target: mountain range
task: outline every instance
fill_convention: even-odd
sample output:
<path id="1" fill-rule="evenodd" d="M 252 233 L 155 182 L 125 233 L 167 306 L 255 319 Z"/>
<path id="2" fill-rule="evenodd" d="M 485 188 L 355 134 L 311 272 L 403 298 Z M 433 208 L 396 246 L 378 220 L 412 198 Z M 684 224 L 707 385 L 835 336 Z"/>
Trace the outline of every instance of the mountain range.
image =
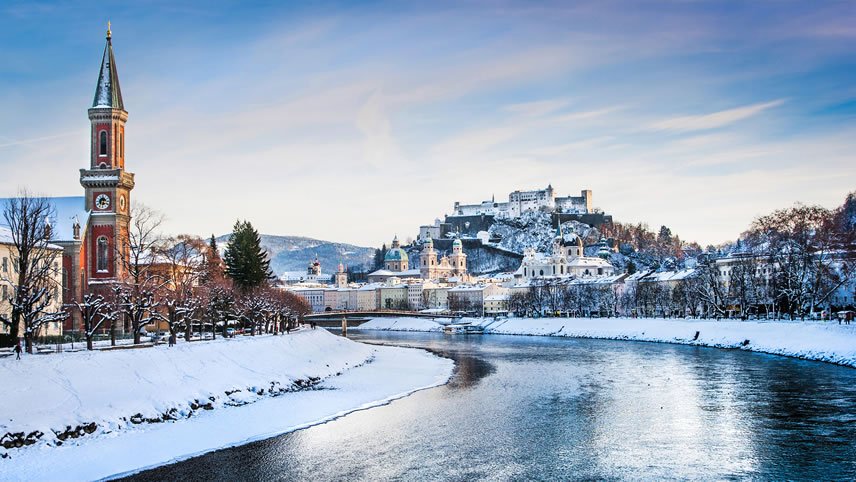
<path id="1" fill-rule="evenodd" d="M 309 263 L 317 256 L 321 264 L 323 273 L 334 273 L 339 263 L 343 263 L 347 267 L 370 266 L 373 262 L 374 248 L 357 246 L 345 243 L 341 243 L 298 236 L 286 236 L 261 234 L 261 245 L 270 254 L 272 272 L 280 277 L 284 272 L 305 271 Z M 230 234 L 225 234 L 216 238 L 221 251 L 226 247 Z"/>

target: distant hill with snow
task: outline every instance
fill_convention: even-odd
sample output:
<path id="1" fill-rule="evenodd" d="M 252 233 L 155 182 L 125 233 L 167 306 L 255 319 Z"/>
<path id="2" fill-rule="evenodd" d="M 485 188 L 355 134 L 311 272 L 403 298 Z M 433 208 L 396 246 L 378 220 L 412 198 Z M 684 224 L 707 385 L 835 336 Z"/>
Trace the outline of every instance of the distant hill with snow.
<path id="1" fill-rule="evenodd" d="M 322 265 L 322 273 L 334 273 L 339 262 L 351 267 L 366 265 L 370 266 L 373 262 L 374 248 L 357 246 L 345 243 L 341 243 L 298 236 L 285 236 L 261 234 L 261 246 L 268 251 L 271 259 L 271 268 L 278 277 L 288 271 L 305 271 L 310 261 L 317 255 Z M 218 244 L 222 252 L 228 242 L 229 234 L 217 237 Z"/>

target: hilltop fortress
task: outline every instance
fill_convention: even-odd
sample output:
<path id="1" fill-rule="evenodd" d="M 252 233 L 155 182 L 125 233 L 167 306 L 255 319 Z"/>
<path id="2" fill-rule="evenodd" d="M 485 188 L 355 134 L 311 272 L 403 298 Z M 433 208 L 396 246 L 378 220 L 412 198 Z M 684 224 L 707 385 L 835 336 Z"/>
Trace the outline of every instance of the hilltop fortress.
<path id="1" fill-rule="evenodd" d="M 594 227 L 612 223 L 612 217 L 601 212 L 593 207 L 592 190 L 582 190 L 579 196 L 557 196 L 551 184 L 544 189 L 522 191 L 518 189 L 508 194 L 508 202 L 498 202 L 493 198 L 477 204 L 462 204 L 456 201 L 453 206 L 451 213 L 446 215 L 444 221 L 436 220 L 433 225 L 421 225 L 418 238 L 421 242 L 430 238 L 435 240 L 444 239 L 450 236 L 473 238 L 477 238 L 480 232 L 487 232 L 497 218 L 516 219 L 528 212 L 538 211 L 549 213 L 553 216 L 553 224 L 571 221 L 578 221 Z"/>
<path id="2" fill-rule="evenodd" d="M 580 196 L 557 197 L 551 184 L 545 189 L 523 191 L 517 190 L 509 194 L 508 202 L 497 202 L 493 199 L 476 204 L 462 204 L 456 201 L 454 204 L 451 216 L 463 216 L 487 214 L 492 215 L 502 215 L 512 218 L 517 218 L 524 212 L 536 210 L 545 210 L 563 213 L 582 214 L 592 214 L 592 190 L 582 190 Z"/>

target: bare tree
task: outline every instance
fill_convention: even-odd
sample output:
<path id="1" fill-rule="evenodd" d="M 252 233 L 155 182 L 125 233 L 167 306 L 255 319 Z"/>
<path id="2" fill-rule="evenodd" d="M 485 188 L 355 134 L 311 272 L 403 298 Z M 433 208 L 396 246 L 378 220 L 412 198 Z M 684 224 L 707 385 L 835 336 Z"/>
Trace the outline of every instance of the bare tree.
<path id="1" fill-rule="evenodd" d="M 704 307 L 706 316 L 714 315 L 718 317 L 726 314 L 726 298 L 727 292 L 726 287 L 720 277 L 720 271 L 712 257 L 705 257 L 700 259 L 696 271 L 697 275 L 688 281 L 689 286 L 694 292 Z"/>
<path id="2" fill-rule="evenodd" d="M 160 261 L 164 262 L 166 271 L 162 276 L 166 277 L 161 296 L 162 302 L 166 309 L 166 318 L 169 325 L 171 334 L 176 334 L 179 329 L 184 329 L 186 341 L 190 339 L 194 322 L 202 326 L 200 317 L 202 308 L 201 299 L 196 289 L 205 272 L 206 262 L 205 254 L 206 250 L 206 245 L 202 239 L 191 235 L 181 235 L 166 239 L 161 245 L 157 245 L 152 248 Z"/>
<path id="3" fill-rule="evenodd" d="M 836 267 L 835 251 L 840 245 L 840 239 L 835 228 L 835 217 L 832 212 L 819 206 L 797 205 L 791 208 L 779 210 L 755 220 L 746 235 L 756 244 L 764 247 L 769 264 L 774 271 L 773 278 L 775 296 L 782 309 L 793 317 L 815 310 L 820 304 L 826 302 L 831 294 L 845 281 Z"/>
<path id="4" fill-rule="evenodd" d="M 63 321 L 68 315 L 63 311 L 55 309 L 58 301 L 61 297 L 61 283 L 58 279 L 61 250 L 50 244 L 53 234 L 49 220 L 55 216 L 55 210 L 47 198 L 35 196 L 23 189 L 17 197 L 8 199 L 3 209 L 3 217 L 8 228 L 11 246 L 11 273 L 3 273 L 3 282 L 11 284 L 12 292 L 8 300 L 11 306 L 10 315 L 0 314 L 0 322 L 8 327 L 13 339 L 21 338 L 21 328 L 23 328 L 27 353 L 32 353 L 34 339 L 47 323 Z"/>
<path id="5" fill-rule="evenodd" d="M 135 345 L 141 342 L 141 329 L 148 324 L 162 318 L 158 310 L 160 304 L 156 294 L 168 280 L 168 274 L 157 268 L 163 264 L 159 263 L 158 253 L 162 251 L 163 240 L 158 232 L 164 219 L 162 214 L 140 203 L 136 203 L 131 207 L 132 217 L 127 238 L 120 238 L 117 255 L 122 276 L 114 290 L 116 306 L 122 313 L 126 321 L 130 324 Z"/>
<path id="6" fill-rule="evenodd" d="M 92 350 L 94 335 L 102 326 L 106 322 L 113 323 L 116 318 L 116 314 L 110 302 L 102 295 L 92 293 L 88 293 L 83 296 L 82 301 L 73 303 L 72 307 L 80 312 L 84 330 L 84 334 L 86 341 L 88 350 Z"/>

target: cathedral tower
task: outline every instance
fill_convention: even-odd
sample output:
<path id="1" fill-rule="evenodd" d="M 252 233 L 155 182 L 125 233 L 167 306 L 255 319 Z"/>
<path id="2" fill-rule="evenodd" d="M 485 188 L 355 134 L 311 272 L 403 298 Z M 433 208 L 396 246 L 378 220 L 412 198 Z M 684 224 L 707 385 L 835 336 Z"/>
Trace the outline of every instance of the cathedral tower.
<path id="1" fill-rule="evenodd" d="M 85 207 L 91 214 L 85 246 L 88 278 L 92 281 L 120 279 L 125 273 L 129 254 L 130 192 L 134 186 L 134 174 L 125 171 L 125 124 L 129 115 L 124 107 L 112 45 L 111 34 L 108 23 L 106 42 L 93 104 L 88 113 L 91 124 L 90 144 L 91 148 L 89 169 L 80 169 L 80 182 L 85 191 Z"/>
<path id="2" fill-rule="evenodd" d="M 434 248 L 433 239 L 429 236 L 423 246 L 420 256 L 420 270 L 422 279 L 434 279 L 438 278 L 437 274 L 438 262 L 438 258 L 437 253 Z"/>

